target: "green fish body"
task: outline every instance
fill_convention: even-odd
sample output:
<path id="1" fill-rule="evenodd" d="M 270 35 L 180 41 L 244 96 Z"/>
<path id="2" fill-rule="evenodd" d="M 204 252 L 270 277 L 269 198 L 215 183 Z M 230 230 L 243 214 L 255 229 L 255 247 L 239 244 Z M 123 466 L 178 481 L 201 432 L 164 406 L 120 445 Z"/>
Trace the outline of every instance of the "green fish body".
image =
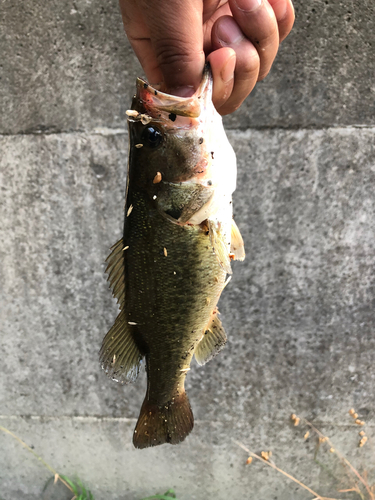
<path id="1" fill-rule="evenodd" d="M 194 354 L 199 364 L 204 364 L 221 350 L 227 340 L 216 306 L 231 270 L 230 260 L 244 258 L 243 240 L 232 218 L 232 195 L 236 180 L 236 163 L 234 153 L 226 137 L 221 120 L 212 103 L 212 80 L 210 72 L 206 67 L 201 86 L 191 98 L 180 98 L 160 92 L 139 78 L 132 108 L 128 113 L 130 149 L 123 238 L 112 247 L 107 269 L 112 290 L 119 303 L 120 312 L 113 326 L 104 338 L 100 354 L 102 366 L 110 377 L 123 383 L 133 381 L 137 377 L 142 359 L 145 359 L 148 383 L 146 395 L 134 433 L 133 442 L 137 449 L 167 443 L 181 443 L 193 428 L 193 416 L 184 387 L 184 381 Z"/>

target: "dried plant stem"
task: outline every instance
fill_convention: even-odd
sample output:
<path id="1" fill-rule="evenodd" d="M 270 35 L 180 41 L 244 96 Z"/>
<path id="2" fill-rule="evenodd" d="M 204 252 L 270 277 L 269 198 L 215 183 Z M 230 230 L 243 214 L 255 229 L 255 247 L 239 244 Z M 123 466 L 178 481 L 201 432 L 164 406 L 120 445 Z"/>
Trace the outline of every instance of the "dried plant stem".
<path id="1" fill-rule="evenodd" d="M 375 500 L 375 497 L 368 484 L 365 480 L 359 473 L 346 458 L 335 449 L 335 453 L 340 459 L 352 472 L 359 480 L 365 487 L 369 495 L 370 500 Z M 327 443 L 328 443 L 334 448 L 333 444 L 328 437 L 321 433 L 315 426 L 305 419 L 302 420 L 320 437 L 325 439 Z"/>
<path id="2" fill-rule="evenodd" d="M 308 491 L 314 496 L 314 500 L 338 500 L 340 499 L 335 499 L 328 497 L 323 497 L 291 475 L 282 470 L 272 463 L 264 459 L 258 455 L 252 452 L 241 443 L 237 441 L 232 439 L 233 442 L 245 451 L 251 456 L 255 458 L 277 471 L 296 483 L 303 488 Z"/>
<path id="3" fill-rule="evenodd" d="M 61 481 L 73 494 L 74 492 L 70 485 L 63 479 L 61 477 L 55 470 L 36 453 L 23 441 L 16 435 L 6 428 L 2 426 L 0 426 L 0 430 L 10 435 L 11 436 L 36 457 L 47 469 L 54 474 L 55 478 L 55 483 L 57 479 Z"/>

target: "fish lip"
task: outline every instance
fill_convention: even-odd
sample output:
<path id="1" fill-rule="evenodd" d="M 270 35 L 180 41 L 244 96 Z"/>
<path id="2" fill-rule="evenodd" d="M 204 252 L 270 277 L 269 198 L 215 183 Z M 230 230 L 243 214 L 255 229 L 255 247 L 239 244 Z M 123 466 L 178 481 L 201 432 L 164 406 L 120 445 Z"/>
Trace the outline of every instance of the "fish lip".
<path id="1" fill-rule="evenodd" d="M 139 103 L 143 105 L 149 115 L 153 115 L 155 110 L 186 117 L 194 118 L 198 118 L 202 112 L 212 100 L 212 96 L 213 82 L 211 69 L 209 63 L 205 63 L 202 80 L 196 92 L 191 97 L 181 97 L 162 92 L 154 88 L 146 81 L 141 78 L 137 78 L 137 84 L 136 82 L 137 92 L 135 98 Z"/>

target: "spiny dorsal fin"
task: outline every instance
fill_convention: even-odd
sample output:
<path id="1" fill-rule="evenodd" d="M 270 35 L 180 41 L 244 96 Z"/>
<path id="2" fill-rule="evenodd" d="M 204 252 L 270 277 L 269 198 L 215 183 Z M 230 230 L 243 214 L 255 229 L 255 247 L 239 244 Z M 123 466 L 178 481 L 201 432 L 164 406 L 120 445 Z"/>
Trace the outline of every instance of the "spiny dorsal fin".
<path id="1" fill-rule="evenodd" d="M 224 347 L 227 341 L 226 333 L 219 318 L 219 313 L 217 309 L 215 309 L 212 314 L 209 324 L 204 335 L 195 349 L 195 359 L 199 365 L 203 365 L 217 355 Z"/>
<path id="2" fill-rule="evenodd" d="M 114 324 L 105 337 L 99 354 L 102 367 L 105 371 L 107 375 L 117 382 L 124 383 L 133 382 L 137 377 L 139 372 L 142 355 L 134 340 L 132 332 L 133 326 L 129 324 L 125 316 L 125 312 L 121 311 L 117 317 Z"/>
<path id="3" fill-rule="evenodd" d="M 243 261 L 245 258 L 245 252 L 243 239 L 238 227 L 235 222 L 233 218 L 232 220 L 231 231 L 231 252 L 234 256 L 234 260 L 238 260 Z"/>
<path id="4" fill-rule="evenodd" d="M 124 272 L 123 253 L 124 243 L 122 237 L 116 244 L 111 247 L 111 252 L 106 261 L 108 265 L 105 272 L 108 274 L 108 279 L 110 287 L 112 290 L 113 296 L 117 299 L 120 309 L 123 307 L 125 299 L 125 277 Z"/>
<path id="5" fill-rule="evenodd" d="M 221 266 L 228 274 L 232 274 L 232 271 L 230 263 L 229 247 L 226 239 L 222 233 L 218 224 L 208 218 L 208 223 L 210 239 L 214 252 Z"/>

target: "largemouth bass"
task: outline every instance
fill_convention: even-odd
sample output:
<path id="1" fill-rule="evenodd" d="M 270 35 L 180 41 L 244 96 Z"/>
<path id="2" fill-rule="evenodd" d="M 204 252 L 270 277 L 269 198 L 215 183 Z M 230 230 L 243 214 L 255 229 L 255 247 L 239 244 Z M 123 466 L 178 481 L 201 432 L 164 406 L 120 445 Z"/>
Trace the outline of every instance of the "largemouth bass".
<path id="1" fill-rule="evenodd" d="M 134 447 L 141 448 L 168 443 L 175 444 L 183 441 L 193 428 L 193 415 L 184 387 L 184 381 L 194 354 L 198 364 L 203 365 L 220 351 L 226 343 L 226 335 L 219 318 L 216 306 L 231 270 L 231 259 L 244 259 L 243 240 L 232 218 L 232 196 L 236 182 L 236 157 L 224 131 L 221 118 L 212 104 L 212 79 L 210 69 L 206 66 L 201 85 L 192 97 L 184 98 L 169 95 L 154 88 L 141 79 L 137 79 L 137 89 L 128 118 L 130 145 L 123 238 L 114 245 L 107 260 L 110 285 L 120 307 L 120 313 L 104 339 L 100 353 L 101 365 L 111 378 L 123 383 L 134 381 L 139 373 L 141 361 L 145 359 L 148 383 L 146 395 L 133 436 Z"/>

